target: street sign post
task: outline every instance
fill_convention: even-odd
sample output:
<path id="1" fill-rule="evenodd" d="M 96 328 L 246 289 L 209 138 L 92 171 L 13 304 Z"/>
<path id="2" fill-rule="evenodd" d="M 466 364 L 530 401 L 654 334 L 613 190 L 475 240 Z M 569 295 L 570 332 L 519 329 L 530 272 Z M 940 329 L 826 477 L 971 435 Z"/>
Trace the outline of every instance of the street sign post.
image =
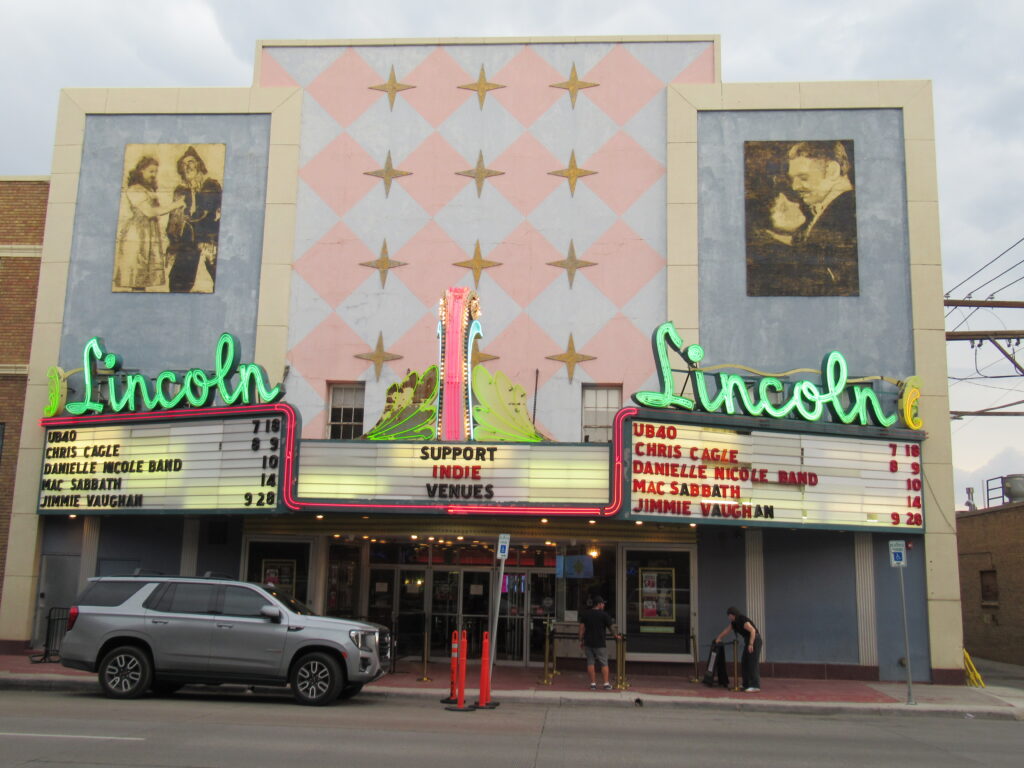
<path id="1" fill-rule="evenodd" d="M 493 668 L 497 645 L 497 628 L 504 574 L 504 570 L 510 547 L 510 534 L 499 534 L 496 550 L 496 556 L 499 562 L 499 567 L 497 583 L 492 590 L 491 612 L 491 628 L 490 635 L 491 639 L 489 665 Z"/>
<path id="2" fill-rule="evenodd" d="M 917 704 L 913 699 L 912 688 L 912 681 L 911 660 L 905 592 L 904 573 L 907 561 L 906 555 L 907 551 L 905 540 L 889 540 L 890 566 L 898 569 L 899 575 L 905 649 L 905 655 L 907 674 L 907 705 Z"/>

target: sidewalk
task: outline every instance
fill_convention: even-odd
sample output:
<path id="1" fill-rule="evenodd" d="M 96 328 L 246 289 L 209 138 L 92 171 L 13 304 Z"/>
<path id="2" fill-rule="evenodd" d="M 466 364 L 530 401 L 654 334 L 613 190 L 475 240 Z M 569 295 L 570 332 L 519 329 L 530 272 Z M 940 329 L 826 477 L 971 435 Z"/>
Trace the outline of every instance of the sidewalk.
<path id="1" fill-rule="evenodd" d="M 780 678 L 763 678 L 761 693 L 736 692 L 691 682 L 692 666 L 679 667 L 678 675 L 628 675 L 628 690 L 591 691 L 583 670 L 562 670 L 549 686 L 540 683 L 541 669 L 499 666 L 493 668 L 492 699 L 498 702 L 525 702 L 561 706 L 668 706 L 810 714 L 942 715 L 1024 721 L 1024 667 L 974 660 L 987 684 L 986 670 L 992 671 L 994 684 L 981 688 L 914 683 L 913 688 L 914 705 L 908 705 L 906 683 Z M 57 663 L 32 663 L 27 655 L 0 655 L 0 690 L 11 689 L 69 691 L 98 691 L 95 675 L 68 669 Z M 447 664 L 430 664 L 427 669 L 428 682 L 421 682 L 423 664 L 405 660 L 398 662 L 396 672 L 368 686 L 360 696 L 398 698 L 419 697 L 438 701 L 449 692 L 449 669 Z M 467 704 L 476 701 L 479 665 L 467 671 Z"/>

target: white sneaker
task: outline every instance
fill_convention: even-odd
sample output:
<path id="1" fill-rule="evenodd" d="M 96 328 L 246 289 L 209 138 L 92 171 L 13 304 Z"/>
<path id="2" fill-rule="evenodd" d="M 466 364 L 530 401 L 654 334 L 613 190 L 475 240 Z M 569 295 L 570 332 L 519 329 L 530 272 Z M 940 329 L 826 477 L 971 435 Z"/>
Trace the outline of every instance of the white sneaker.
<path id="1" fill-rule="evenodd" d="M 596 687 L 596 683 L 591 683 L 590 682 L 589 687 L 592 690 L 596 690 L 597 686 Z"/>
<path id="2" fill-rule="evenodd" d="M 743 690 L 746 692 L 760 692 L 761 689 L 758 687 L 749 687 Z"/>

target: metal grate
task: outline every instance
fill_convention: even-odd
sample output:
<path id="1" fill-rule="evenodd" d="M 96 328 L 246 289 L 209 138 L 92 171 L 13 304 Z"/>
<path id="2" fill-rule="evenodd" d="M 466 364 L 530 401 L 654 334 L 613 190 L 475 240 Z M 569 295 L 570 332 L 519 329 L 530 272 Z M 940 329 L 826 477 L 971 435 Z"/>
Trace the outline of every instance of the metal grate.
<path id="1" fill-rule="evenodd" d="M 53 607 L 48 611 L 46 635 L 43 653 L 38 655 L 31 656 L 30 660 L 34 663 L 46 663 L 59 662 L 62 642 L 67 630 L 67 623 L 70 609 L 62 607 Z"/>

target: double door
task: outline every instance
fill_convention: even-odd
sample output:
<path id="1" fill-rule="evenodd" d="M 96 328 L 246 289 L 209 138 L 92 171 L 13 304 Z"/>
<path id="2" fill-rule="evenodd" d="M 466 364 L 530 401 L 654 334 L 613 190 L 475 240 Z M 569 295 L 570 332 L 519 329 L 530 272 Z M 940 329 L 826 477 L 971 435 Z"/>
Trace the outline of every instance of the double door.
<path id="1" fill-rule="evenodd" d="M 542 658 L 544 621 L 554 615 L 554 573 L 515 571 L 506 571 L 499 586 L 496 571 L 484 568 L 455 568 L 418 570 L 374 568 L 370 573 L 369 618 L 392 628 L 400 656 L 419 656 L 427 643 L 430 658 L 441 661 L 450 655 L 452 632 L 466 630 L 469 659 L 479 659 L 482 652 L 483 633 L 490 630 L 491 607 L 497 593 L 498 621 L 496 633 L 491 642 L 496 645 L 495 657 L 498 661 L 526 663 Z"/>

